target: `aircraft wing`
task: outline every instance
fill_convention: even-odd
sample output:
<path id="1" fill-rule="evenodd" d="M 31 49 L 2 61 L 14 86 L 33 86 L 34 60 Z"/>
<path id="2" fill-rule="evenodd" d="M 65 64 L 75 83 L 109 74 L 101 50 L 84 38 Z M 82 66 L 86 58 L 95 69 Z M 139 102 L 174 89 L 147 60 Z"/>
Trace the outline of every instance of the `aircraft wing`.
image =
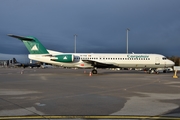
<path id="1" fill-rule="evenodd" d="M 90 64 L 95 67 L 100 68 L 116 68 L 119 67 L 114 64 L 112 63 L 107 63 L 99 62 L 91 60 L 81 60 L 84 62 Z"/>

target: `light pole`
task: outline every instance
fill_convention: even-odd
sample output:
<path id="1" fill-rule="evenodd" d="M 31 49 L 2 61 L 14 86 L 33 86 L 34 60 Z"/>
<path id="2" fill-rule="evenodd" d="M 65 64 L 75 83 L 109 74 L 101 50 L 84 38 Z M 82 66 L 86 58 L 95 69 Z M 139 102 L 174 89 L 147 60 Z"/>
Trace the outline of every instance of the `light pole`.
<path id="1" fill-rule="evenodd" d="M 130 31 L 129 27 L 128 29 L 127 27 L 127 55 L 128 53 L 128 31 Z"/>
<path id="2" fill-rule="evenodd" d="M 74 45 L 74 53 L 76 53 L 76 40 L 77 34 L 74 35 L 75 39 L 74 37 L 75 40 Z"/>

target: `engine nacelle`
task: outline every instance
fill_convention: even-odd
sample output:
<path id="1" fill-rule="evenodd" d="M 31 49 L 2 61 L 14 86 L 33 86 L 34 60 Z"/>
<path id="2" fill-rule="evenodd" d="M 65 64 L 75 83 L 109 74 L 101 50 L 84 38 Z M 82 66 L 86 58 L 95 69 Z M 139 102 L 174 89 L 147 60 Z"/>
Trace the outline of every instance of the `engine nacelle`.
<path id="1" fill-rule="evenodd" d="M 61 55 L 57 55 L 53 57 L 51 57 L 51 60 L 54 61 L 59 62 L 63 62 L 67 63 L 75 61 L 74 60 L 74 55 L 70 54 L 63 54 Z"/>

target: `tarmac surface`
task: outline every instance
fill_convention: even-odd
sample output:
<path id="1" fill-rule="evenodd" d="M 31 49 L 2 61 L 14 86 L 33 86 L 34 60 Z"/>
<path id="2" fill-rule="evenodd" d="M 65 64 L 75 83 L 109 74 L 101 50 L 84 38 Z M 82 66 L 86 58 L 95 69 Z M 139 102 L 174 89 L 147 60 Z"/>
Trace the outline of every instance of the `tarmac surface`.
<path id="1" fill-rule="evenodd" d="M 126 70 L 115 71 L 103 69 L 98 69 L 98 74 L 89 76 L 90 69 L 73 69 L 51 68 L 46 69 L 12 68 L 0 68 L 0 116 L 37 116 L 50 115 L 54 116 L 59 115 L 64 116 L 68 115 L 77 116 L 94 115 L 92 116 L 101 115 L 117 115 L 156 116 L 171 116 L 180 118 L 180 78 L 174 79 L 172 77 L 174 73 L 148 74 L 142 71 Z"/>

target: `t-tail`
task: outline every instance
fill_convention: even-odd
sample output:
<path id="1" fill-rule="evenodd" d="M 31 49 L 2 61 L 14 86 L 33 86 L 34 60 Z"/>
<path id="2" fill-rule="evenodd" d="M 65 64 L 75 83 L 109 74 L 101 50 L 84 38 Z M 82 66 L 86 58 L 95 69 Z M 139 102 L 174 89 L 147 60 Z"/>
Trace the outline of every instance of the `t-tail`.
<path id="1" fill-rule="evenodd" d="M 20 36 L 9 34 L 8 35 L 8 36 L 16 38 L 22 41 L 23 42 L 30 53 L 31 54 L 49 54 L 46 48 L 41 44 L 37 38 L 31 36 L 23 37 L 25 36 Z"/>

